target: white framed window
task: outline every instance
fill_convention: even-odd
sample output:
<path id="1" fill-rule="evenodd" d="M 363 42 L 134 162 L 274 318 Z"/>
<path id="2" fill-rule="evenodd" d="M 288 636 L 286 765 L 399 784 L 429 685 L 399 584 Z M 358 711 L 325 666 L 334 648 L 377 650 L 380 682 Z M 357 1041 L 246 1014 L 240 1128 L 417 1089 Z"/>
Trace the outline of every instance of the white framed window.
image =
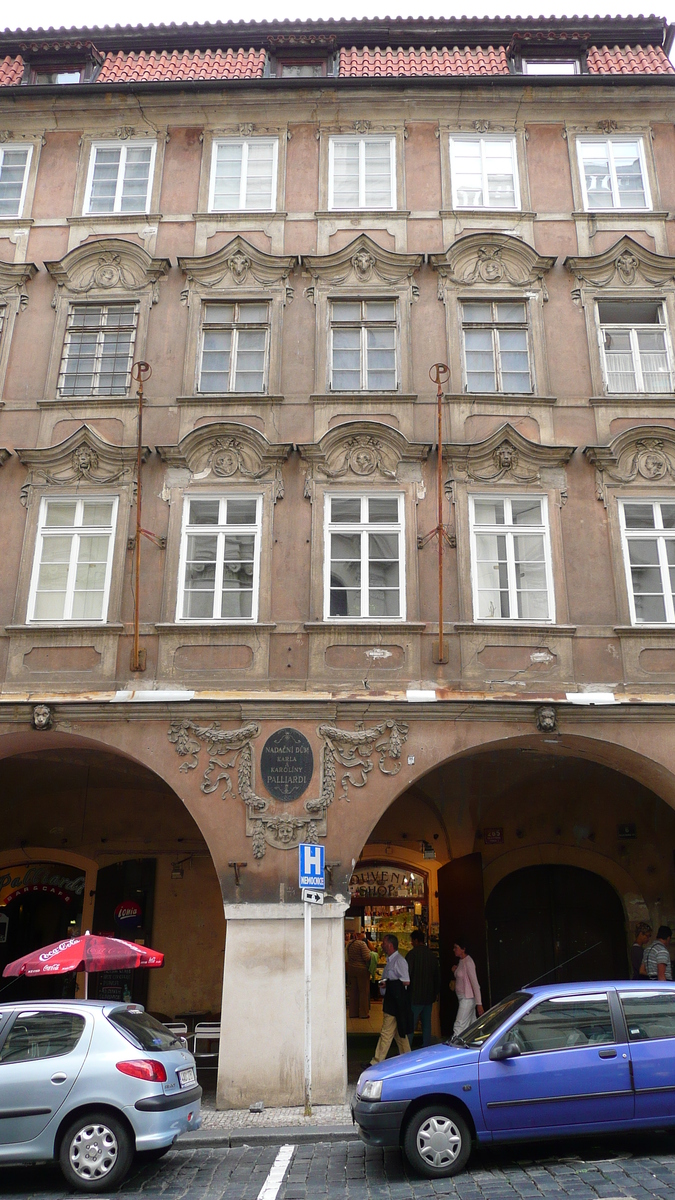
<path id="1" fill-rule="evenodd" d="M 643 210 L 652 208 L 642 137 L 578 137 L 577 147 L 584 206 L 586 210 L 609 210 L 616 209 Z"/>
<path id="2" fill-rule="evenodd" d="M 324 609 L 325 619 L 370 620 L 405 619 L 404 498 L 402 494 L 370 493 L 359 495 L 325 495 L 326 524 L 324 593 L 325 597 Z"/>
<path id="3" fill-rule="evenodd" d="M 69 311 L 57 391 L 60 396 L 104 395 L 126 395 L 129 389 L 138 316 L 138 305 L 133 303 L 107 304 L 72 304 Z"/>
<path id="4" fill-rule="evenodd" d="M 331 391 L 394 391 L 397 387 L 397 319 L 396 299 L 376 300 L 343 300 L 331 302 Z"/>
<path id="5" fill-rule="evenodd" d="M 522 74 L 531 75 L 547 76 L 576 75 L 580 74 L 580 64 L 578 58 L 550 58 L 536 57 L 534 58 L 522 58 Z"/>
<path id="6" fill-rule="evenodd" d="M 256 621 L 258 612 L 262 503 L 262 496 L 189 496 L 185 498 L 179 574 L 177 621 L 218 622 Z"/>
<path id="7" fill-rule="evenodd" d="M 84 212 L 93 214 L 120 213 L 143 213 L 149 211 L 156 147 L 155 141 L 130 140 L 125 142 L 105 141 L 92 143 L 85 195 Z"/>
<path id="8" fill-rule="evenodd" d="M 632 624 L 653 623 L 675 624 L 675 501 L 639 501 L 619 500 L 619 514 L 630 610 Z"/>
<path id="9" fill-rule="evenodd" d="M 612 301 L 597 301 L 598 322 L 603 375 L 607 391 L 613 393 L 669 393 L 672 389 L 671 355 L 663 303 L 648 301 Z"/>
<path id="10" fill-rule="evenodd" d="M 462 302 L 462 329 L 466 391 L 478 393 L 529 393 L 533 390 L 530 356 L 528 310 L 526 301 L 494 300 Z"/>
<path id="11" fill-rule="evenodd" d="M 261 393 L 267 390 L 270 325 L 270 310 L 268 302 L 209 302 L 202 305 L 201 354 L 198 391 L 202 393 L 247 392 Z"/>
<path id="12" fill-rule="evenodd" d="M 106 621 L 112 568 L 113 542 L 118 503 L 118 497 L 103 496 L 71 497 L 42 498 L 28 608 L 28 622 L 102 622 Z"/>
<path id="13" fill-rule="evenodd" d="M 32 153 L 32 146 L 20 147 L 0 146 L 0 217 L 22 216 L 26 192 L 30 162 Z"/>
<path id="14" fill-rule="evenodd" d="M 213 142 L 209 202 L 209 211 L 230 211 L 243 210 L 272 211 L 276 209 L 278 138 L 252 138 L 248 139 L 218 139 Z"/>
<path id="15" fill-rule="evenodd" d="M 371 135 L 365 136 L 336 136 L 329 139 L 329 208 L 333 210 L 393 210 L 396 206 L 396 176 L 395 137 Z"/>
<path id="16" fill-rule="evenodd" d="M 520 208 L 520 199 L 515 136 L 456 136 L 450 136 L 450 160 L 453 207 L 460 208 L 515 209 Z"/>
<path id="17" fill-rule="evenodd" d="M 554 599 L 547 503 L 546 496 L 486 496 L 470 495 L 471 552 L 474 619 L 490 621 L 529 621 L 550 622 L 554 620 Z"/>

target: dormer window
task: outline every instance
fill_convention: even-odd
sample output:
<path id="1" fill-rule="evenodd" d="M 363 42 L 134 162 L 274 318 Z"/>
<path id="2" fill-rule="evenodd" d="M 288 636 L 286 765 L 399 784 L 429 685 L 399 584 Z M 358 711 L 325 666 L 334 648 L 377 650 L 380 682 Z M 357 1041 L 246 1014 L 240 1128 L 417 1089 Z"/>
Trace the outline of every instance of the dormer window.
<path id="1" fill-rule="evenodd" d="M 84 68 L 73 68 L 55 71 L 44 71 L 40 70 L 32 72 L 31 83 L 35 85 L 56 85 L 79 84 L 83 80 Z"/>
<path id="2" fill-rule="evenodd" d="M 29 43 L 25 43 L 20 46 L 24 64 L 23 84 L 33 86 L 75 85 L 92 81 L 98 72 L 104 57 L 91 42 L 76 40 L 55 43 L 49 41 Z"/>
<path id="3" fill-rule="evenodd" d="M 276 73 L 278 77 L 293 78 L 301 78 L 320 77 L 326 75 L 326 65 L 325 60 L 318 61 L 314 60 L 299 61 L 297 60 L 277 60 L 277 68 Z"/>
<path id="4" fill-rule="evenodd" d="M 580 63 L 578 57 L 557 57 L 548 56 L 544 57 L 522 57 L 522 72 L 527 75 L 550 76 L 562 76 L 577 75 L 581 73 Z"/>

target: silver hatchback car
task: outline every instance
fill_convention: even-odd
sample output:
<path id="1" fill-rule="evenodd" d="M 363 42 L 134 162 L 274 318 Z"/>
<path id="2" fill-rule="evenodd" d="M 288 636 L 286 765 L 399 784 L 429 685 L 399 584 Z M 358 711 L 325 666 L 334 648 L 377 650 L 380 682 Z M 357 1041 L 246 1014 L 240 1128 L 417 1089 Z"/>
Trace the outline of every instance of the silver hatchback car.
<path id="1" fill-rule="evenodd" d="M 199 1128 L 202 1089 L 198 1086 L 195 1061 L 183 1042 L 137 1005 L 94 1001 L 41 1001 L 0 1005 L 0 1164 L 58 1160 L 67 1183 L 80 1191 L 93 1192 L 113 1189 L 127 1174 L 135 1153 L 147 1159 L 160 1158 L 182 1132 Z"/>

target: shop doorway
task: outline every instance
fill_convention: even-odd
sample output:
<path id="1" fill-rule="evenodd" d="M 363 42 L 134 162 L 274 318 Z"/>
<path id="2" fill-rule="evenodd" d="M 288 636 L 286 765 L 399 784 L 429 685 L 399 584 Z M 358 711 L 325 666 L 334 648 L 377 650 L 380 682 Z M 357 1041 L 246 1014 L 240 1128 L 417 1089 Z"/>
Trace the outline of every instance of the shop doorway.
<path id="1" fill-rule="evenodd" d="M 0 975 L 7 963 L 41 947 L 80 934 L 85 874 L 81 868 L 53 862 L 25 863 L 0 869 Z M 48 976 L 28 979 L 22 976 L 3 983 L 6 1000 L 33 1000 L 51 998 L 70 998 L 75 995 L 76 975 L 68 975 L 57 980 Z"/>
<path id="2" fill-rule="evenodd" d="M 591 980 L 625 979 L 629 977 L 625 918 L 621 902 L 616 892 L 600 875 L 577 867 L 551 864 L 522 868 L 505 877 L 491 892 L 485 907 L 491 999 L 493 1003 L 544 975 L 546 983 L 562 983 Z"/>

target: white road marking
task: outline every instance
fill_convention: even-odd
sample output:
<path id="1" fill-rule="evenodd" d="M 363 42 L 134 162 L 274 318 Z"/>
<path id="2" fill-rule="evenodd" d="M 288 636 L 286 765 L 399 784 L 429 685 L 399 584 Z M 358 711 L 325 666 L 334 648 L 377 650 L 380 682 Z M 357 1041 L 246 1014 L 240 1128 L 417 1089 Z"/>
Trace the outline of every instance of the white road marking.
<path id="1" fill-rule="evenodd" d="M 296 1147 L 292 1144 L 282 1145 L 256 1200 L 276 1200 L 277 1196 Z"/>

